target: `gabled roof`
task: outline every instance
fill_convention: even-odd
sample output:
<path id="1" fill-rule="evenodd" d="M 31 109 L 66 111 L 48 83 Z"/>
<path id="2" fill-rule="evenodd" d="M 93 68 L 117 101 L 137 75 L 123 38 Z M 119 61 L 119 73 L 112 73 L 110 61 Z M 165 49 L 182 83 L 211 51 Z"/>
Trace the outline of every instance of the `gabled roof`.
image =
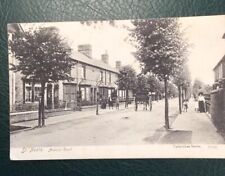
<path id="1" fill-rule="evenodd" d="M 213 69 L 214 71 L 219 65 L 219 64 L 223 62 L 224 60 L 225 62 L 225 54 L 222 58 Z"/>
<path id="2" fill-rule="evenodd" d="M 115 73 L 119 73 L 119 71 L 115 68 L 114 68 L 100 60 L 99 60 L 92 58 L 88 57 L 85 55 L 79 52 L 75 51 L 73 51 L 72 53 L 72 57 L 71 55 L 72 59 L 73 59 L 79 62 L 84 63 L 88 65 L 90 65 L 101 69 L 110 71 Z"/>

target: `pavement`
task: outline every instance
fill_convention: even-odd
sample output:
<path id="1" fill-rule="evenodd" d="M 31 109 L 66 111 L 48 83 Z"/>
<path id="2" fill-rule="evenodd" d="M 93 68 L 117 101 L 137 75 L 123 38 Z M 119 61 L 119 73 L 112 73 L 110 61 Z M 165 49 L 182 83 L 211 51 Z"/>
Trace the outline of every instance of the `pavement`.
<path id="1" fill-rule="evenodd" d="M 189 107 L 188 112 L 184 112 L 176 118 L 175 122 L 172 124 L 171 129 L 167 131 L 167 132 L 158 142 L 158 143 L 165 144 L 225 144 L 224 138 L 218 133 L 216 127 L 213 125 L 212 120 L 210 115 L 206 113 L 200 113 L 195 111 L 194 102 L 192 99 L 189 103 Z"/>
<path id="2" fill-rule="evenodd" d="M 96 108 L 92 106 L 89 108 L 82 109 L 82 111 L 75 111 L 64 115 L 59 115 L 48 117 L 45 120 L 45 125 L 51 125 L 56 124 L 73 120 L 85 119 L 86 118 L 92 116 L 96 114 Z M 24 121 L 16 123 L 14 123 L 11 125 L 18 126 L 26 127 L 30 128 L 34 128 L 38 126 L 38 120 L 30 120 L 28 121 Z M 108 113 L 117 111 L 122 111 L 125 110 L 125 104 L 123 103 L 120 104 L 120 109 L 118 110 L 114 107 L 113 109 L 101 109 L 99 104 L 99 115 L 107 114 Z M 134 105 L 133 104 L 128 107 L 130 110 L 134 109 Z"/>
<path id="3" fill-rule="evenodd" d="M 132 104 L 129 109 L 111 110 L 108 109 L 104 110 L 99 109 L 100 115 L 95 115 L 95 110 L 90 110 L 79 112 L 74 112 L 71 114 L 53 117 L 46 119 L 46 126 L 42 128 L 34 128 L 33 130 L 23 131 L 16 133 L 10 134 L 10 143 L 11 147 L 30 147 L 69 146 L 80 146 L 103 145 L 140 145 L 163 144 L 224 144 L 224 139 L 217 132 L 209 116 L 205 113 L 199 113 L 194 111 L 194 102 L 190 102 L 188 112 L 184 112 L 180 115 L 178 115 L 178 99 L 171 99 L 169 102 L 169 117 L 171 129 L 167 130 L 164 127 L 165 120 L 164 117 L 164 101 L 154 102 L 152 112 L 144 110 L 140 106 L 138 111 L 134 111 L 134 107 Z M 35 123 L 33 122 L 23 122 L 24 124 L 20 123 L 20 125 L 29 125 L 26 123 Z"/>
<path id="4" fill-rule="evenodd" d="M 40 128 L 36 128 L 32 130 L 18 132 L 10 135 L 10 143 L 11 147 L 23 147 L 21 146 L 33 147 L 42 146 L 40 147 L 57 146 L 77 146 L 86 145 L 84 146 L 93 145 L 146 145 L 155 143 L 163 133 L 163 127 L 165 122 L 164 117 L 164 101 L 153 102 L 153 111 L 149 111 L 143 110 L 143 107 L 139 107 L 139 111 L 135 111 L 132 104 L 129 109 L 122 109 L 118 111 L 114 110 L 100 110 L 100 115 L 96 116 L 94 111 L 75 112 L 67 115 L 52 117 L 46 120 L 46 127 Z M 178 111 L 177 107 L 178 103 L 178 99 L 172 99 L 170 102 L 170 121 L 174 121 Z"/>

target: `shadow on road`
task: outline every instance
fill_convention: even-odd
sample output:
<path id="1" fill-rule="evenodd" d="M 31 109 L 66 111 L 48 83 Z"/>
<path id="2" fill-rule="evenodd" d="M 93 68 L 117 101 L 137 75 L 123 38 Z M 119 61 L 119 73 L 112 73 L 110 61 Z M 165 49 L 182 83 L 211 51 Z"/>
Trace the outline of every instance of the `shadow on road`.
<path id="1" fill-rule="evenodd" d="M 191 144 L 192 138 L 192 131 L 174 130 L 176 131 L 170 130 L 172 131 L 168 131 L 167 134 L 160 139 L 159 143 L 164 144 Z"/>
<path id="2" fill-rule="evenodd" d="M 159 139 L 164 135 L 166 131 L 165 127 L 160 127 L 162 128 L 158 128 L 154 133 L 152 136 L 144 138 L 143 141 L 147 142 L 151 144 L 158 143 Z M 175 113 L 169 116 L 170 124 L 171 127 L 173 123 L 178 116 L 180 114 L 178 113 L 179 112 Z"/>

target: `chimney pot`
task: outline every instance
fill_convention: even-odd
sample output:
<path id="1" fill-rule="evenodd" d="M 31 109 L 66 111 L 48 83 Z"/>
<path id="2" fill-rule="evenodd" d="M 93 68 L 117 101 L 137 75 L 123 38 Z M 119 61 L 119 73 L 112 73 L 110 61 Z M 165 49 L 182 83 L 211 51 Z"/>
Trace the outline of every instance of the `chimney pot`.
<path id="1" fill-rule="evenodd" d="M 121 67 L 121 61 L 116 61 L 116 69 L 120 69 Z"/>
<path id="2" fill-rule="evenodd" d="M 103 53 L 101 56 L 102 62 L 105 62 L 103 63 L 108 64 L 109 60 L 109 57 L 106 51 L 104 55 Z"/>

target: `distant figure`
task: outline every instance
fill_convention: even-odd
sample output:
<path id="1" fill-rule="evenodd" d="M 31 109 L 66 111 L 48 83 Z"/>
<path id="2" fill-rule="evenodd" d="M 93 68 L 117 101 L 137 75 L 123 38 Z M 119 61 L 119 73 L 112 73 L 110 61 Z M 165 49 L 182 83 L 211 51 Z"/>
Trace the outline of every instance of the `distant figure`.
<path id="1" fill-rule="evenodd" d="M 198 109 L 200 113 L 201 113 L 205 112 L 205 99 L 202 92 L 200 92 L 198 98 Z"/>
<path id="2" fill-rule="evenodd" d="M 116 97 L 116 109 L 119 110 L 119 97 Z"/>
<path id="3" fill-rule="evenodd" d="M 148 105 L 148 101 L 146 100 L 144 100 L 143 103 L 143 110 L 147 110 Z"/>
<path id="4" fill-rule="evenodd" d="M 109 109 L 111 109 L 112 108 L 113 110 L 113 101 L 111 97 L 112 96 L 109 96 L 108 101 Z"/>
<path id="5" fill-rule="evenodd" d="M 135 111 L 139 110 L 138 109 L 138 103 L 136 94 L 134 98 L 135 106 Z"/>
<path id="6" fill-rule="evenodd" d="M 183 102 L 183 111 L 186 112 L 187 112 L 188 108 L 188 100 L 186 98 Z"/>
<path id="7" fill-rule="evenodd" d="M 152 97 L 153 96 L 149 95 L 149 103 L 148 101 L 149 106 L 149 110 L 152 111 Z"/>
<path id="8" fill-rule="evenodd" d="M 127 101 L 129 101 L 126 97 L 125 104 L 125 109 L 129 108 L 128 107 L 129 102 Z"/>
<path id="9" fill-rule="evenodd" d="M 197 98 L 194 99 L 195 107 L 195 111 L 198 112 L 199 111 L 198 102 Z"/>

